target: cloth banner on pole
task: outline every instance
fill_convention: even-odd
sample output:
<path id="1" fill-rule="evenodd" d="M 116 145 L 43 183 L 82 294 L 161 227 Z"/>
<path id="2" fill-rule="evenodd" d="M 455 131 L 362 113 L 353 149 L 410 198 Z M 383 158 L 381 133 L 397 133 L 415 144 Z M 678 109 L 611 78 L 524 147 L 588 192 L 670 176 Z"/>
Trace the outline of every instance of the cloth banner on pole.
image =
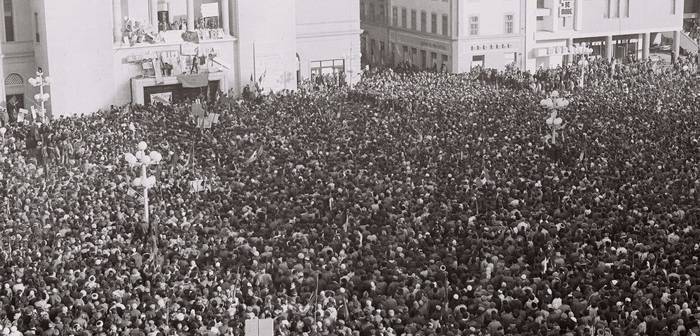
<path id="1" fill-rule="evenodd" d="M 163 84 L 164 80 L 163 75 L 161 71 L 161 67 L 160 60 L 158 59 L 153 59 L 152 62 L 153 68 L 155 73 L 156 83 L 159 84 Z"/>
<path id="2" fill-rule="evenodd" d="M 201 116 L 197 118 L 197 128 L 201 128 L 208 129 L 212 127 L 212 120 L 211 116 L 203 117 L 202 118 Z"/>
<path id="3" fill-rule="evenodd" d="M 191 110 L 191 114 L 195 117 L 201 117 L 205 115 L 205 113 L 201 103 L 196 102 L 192 104 Z"/>
<path id="4" fill-rule="evenodd" d="M 165 105 L 169 105 L 171 104 L 172 96 L 172 92 L 164 92 L 162 93 L 155 93 L 150 96 L 152 102 L 157 102 L 161 103 Z"/>
<path id="5" fill-rule="evenodd" d="M 17 122 L 24 122 L 28 115 L 29 111 L 25 109 L 19 109 L 17 116 Z"/>
<path id="6" fill-rule="evenodd" d="M 178 81 L 181 83 L 183 88 L 197 88 L 204 87 L 208 86 L 208 73 L 199 73 L 201 74 L 181 75 L 177 76 Z"/>
<path id="7" fill-rule="evenodd" d="M 203 185 L 203 180 L 199 179 L 197 180 L 191 181 L 189 182 L 190 186 L 190 192 L 193 193 L 197 193 L 205 190 L 205 188 Z"/>

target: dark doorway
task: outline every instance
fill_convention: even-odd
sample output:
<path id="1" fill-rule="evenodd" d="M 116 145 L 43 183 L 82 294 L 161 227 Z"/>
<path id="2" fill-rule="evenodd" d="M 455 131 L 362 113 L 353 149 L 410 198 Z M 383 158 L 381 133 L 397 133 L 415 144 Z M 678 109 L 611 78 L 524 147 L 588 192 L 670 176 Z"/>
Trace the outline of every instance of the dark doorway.
<path id="1" fill-rule="evenodd" d="M 6 104 L 10 122 L 15 122 L 20 109 L 25 108 L 24 99 L 24 94 L 12 94 L 6 96 Z"/>
<path id="2" fill-rule="evenodd" d="M 151 105 L 151 95 L 161 93 L 172 93 L 172 103 L 178 103 L 187 100 L 193 100 L 197 98 L 201 98 L 205 100 L 214 99 L 219 91 L 219 81 L 210 81 L 208 87 L 194 88 L 183 88 L 181 84 L 167 85 L 148 87 L 144 87 L 144 105 Z"/>
<path id="3" fill-rule="evenodd" d="M 6 101 L 9 107 L 11 105 L 15 105 L 19 108 L 25 108 L 24 101 L 24 95 L 22 94 L 12 94 L 6 96 Z"/>

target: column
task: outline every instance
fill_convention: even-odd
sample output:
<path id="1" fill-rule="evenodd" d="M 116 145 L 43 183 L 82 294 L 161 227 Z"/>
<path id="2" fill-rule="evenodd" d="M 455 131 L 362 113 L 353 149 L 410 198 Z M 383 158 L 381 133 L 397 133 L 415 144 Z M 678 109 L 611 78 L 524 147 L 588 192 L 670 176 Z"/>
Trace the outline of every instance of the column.
<path id="1" fill-rule="evenodd" d="M 229 4 L 229 0 L 220 0 L 221 21 L 221 25 L 227 37 L 230 35 L 230 17 Z"/>
<path id="2" fill-rule="evenodd" d="M 187 0 L 186 4 L 187 6 L 187 27 L 188 31 L 194 31 L 195 27 L 195 19 L 194 14 L 195 16 L 194 7 L 194 0 Z"/>
<path id="3" fill-rule="evenodd" d="M 614 57 L 614 50 L 613 37 L 612 35 L 608 35 L 606 38 L 606 52 L 605 56 L 608 60 L 612 60 Z"/>
<path id="4" fill-rule="evenodd" d="M 158 25 L 158 0 L 149 0 L 149 9 L 150 23 L 153 27 L 157 29 Z"/>
<path id="5" fill-rule="evenodd" d="M 646 60 L 647 59 L 649 58 L 650 50 L 650 34 L 651 33 L 647 32 L 640 35 L 642 35 L 642 59 Z"/>
<path id="6" fill-rule="evenodd" d="M 559 16 L 559 0 L 554 0 L 550 3 L 552 3 L 551 14 L 552 25 L 552 29 L 551 31 L 556 33 L 559 29 L 560 21 L 561 20 Z"/>
<path id="7" fill-rule="evenodd" d="M 576 0 L 575 3 L 575 15 L 574 19 L 575 21 L 574 26 L 574 30 L 577 31 L 583 30 L 583 0 Z"/>
<path id="8" fill-rule="evenodd" d="M 4 83 L 6 77 L 5 76 L 4 66 L 3 62 L 0 62 L 0 82 L 1 80 L 0 84 L 0 102 L 4 103 L 5 108 L 8 108 L 6 100 L 6 89 Z"/>
<path id="9" fill-rule="evenodd" d="M 122 9 L 121 0 L 112 0 L 113 4 L 113 34 L 114 42 L 118 44 L 122 43 Z"/>
<path id="10" fill-rule="evenodd" d="M 674 31 L 673 34 L 673 40 L 672 51 L 676 58 L 677 59 L 678 59 L 680 51 L 680 44 L 681 32 L 679 31 Z"/>
<path id="11" fill-rule="evenodd" d="M 567 41 L 567 47 L 569 48 L 569 52 L 565 57 L 564 64 L 570 64 L 574 62 L 574 53 L 573 55 L 574 39 L 572 38 L 568 38 Z"/>

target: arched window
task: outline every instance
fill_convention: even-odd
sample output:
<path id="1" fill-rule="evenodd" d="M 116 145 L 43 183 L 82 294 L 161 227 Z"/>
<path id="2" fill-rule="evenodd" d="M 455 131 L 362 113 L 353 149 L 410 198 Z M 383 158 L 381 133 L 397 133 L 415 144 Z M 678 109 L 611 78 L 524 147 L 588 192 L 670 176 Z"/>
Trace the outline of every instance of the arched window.
<path id="1" fill-rule="evenodd" d="M 24 81 L 21 75 L 20 75 L 16 73 L 13 73 L 6 77 L 5 82 L 5 86 L 19 86 L 24 85 Z"/>

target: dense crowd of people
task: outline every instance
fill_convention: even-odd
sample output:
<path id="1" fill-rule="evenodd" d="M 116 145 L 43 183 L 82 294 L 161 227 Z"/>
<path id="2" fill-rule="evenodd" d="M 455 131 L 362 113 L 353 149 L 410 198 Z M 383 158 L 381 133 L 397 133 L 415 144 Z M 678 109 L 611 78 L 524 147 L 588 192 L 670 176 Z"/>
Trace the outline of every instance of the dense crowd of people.
<path id="1" fill-rule="evenodd" d="M 187 104 L 124 107 L 80 117 L 60 118 L 43 125 L 5 125 L 0 163 L 2 206 L 0 213 L 0 335 L 243 335 L 245 319 L 274 318 L 275 335 L 699 335 L 700 308 L 700 226 L 700 128 L 698 79 L 684 64 L 657 70 L 644 61 L 624 65 L 593 61 L 583 87 L 579 87 L 576 68 L 563 68 L 535 73 L 482 71 L 466 74 L 380 71 L 367 73 L 357 86 L 288 92 L 250 101 L 223 98 L 205 108 L 222 116 L 211 129 L 197 129 Z M 150 191 L 150 223 L 145 223 L 141 197 L 130 181 L 140 173 L 125 162 L 123 153 L 134 152 L 139 140 L 163 154 L 163 162 L 151 169 L 158 185 Z M 555 144 L 548 140 L 547 115 L 539 103 L 556 89 L 571 103 L 559 113 L 565 124 Z M 190 181 L 204 181 L 205 190 L 193 190 Z"/>
<path id="2" fill-rule="evenodd" d="M 699 44 L 700 44 L 700 24 L 698 24 L 698 21 L 694 20 L 685 20 L 683 29 L 684 33 L 688 35 L 692 40 Z"/>

